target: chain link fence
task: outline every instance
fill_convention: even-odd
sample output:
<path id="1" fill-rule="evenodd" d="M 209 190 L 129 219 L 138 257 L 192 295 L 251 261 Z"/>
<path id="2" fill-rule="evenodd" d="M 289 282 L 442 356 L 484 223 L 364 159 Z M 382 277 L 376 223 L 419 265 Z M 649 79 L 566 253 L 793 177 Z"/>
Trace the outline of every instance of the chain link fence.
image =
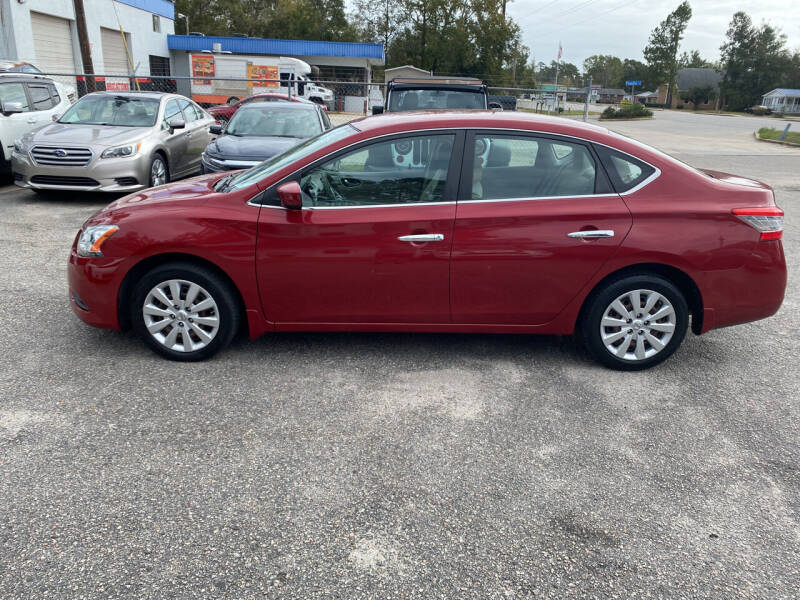
<path id="1" fill-rule="evenodd" d="M 384 105 L 387 84 L 380 82 L 329 80 L 261 79 L 184 76 L 157 76 L 135 77 L 124 74 L 42 73 L 42 77 L 53 79 L 71 89 L 70 100 L 94 91 L 154 91 L 180 94 L 190 98 L 205 108 L 223 104 L 232 104 L 255 95 L 268 94 L 273 98 L 284 96 L 292 101 L 318 103 L 326 108 L 333 124 L 337 125 L 362 116 L 372 114 L 372 107 Z M 584 112 L 587 95 L 586 88 L 557 92 L 551 89 L 507 87 L 489 87 L 489 108 L 552 114 L 578 115 Z"/>

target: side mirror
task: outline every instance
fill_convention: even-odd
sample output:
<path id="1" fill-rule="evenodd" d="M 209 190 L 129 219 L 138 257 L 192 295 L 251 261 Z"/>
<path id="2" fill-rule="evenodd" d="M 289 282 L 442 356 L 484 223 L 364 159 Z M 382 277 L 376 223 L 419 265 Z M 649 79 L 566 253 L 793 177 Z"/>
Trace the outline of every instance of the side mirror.
<path id="1" fill-rule="evenodd" d="M 302 192 L 299 183 L 295 181 L 291 181 L 281 185 L 277 189 L 277 193 L 281 203 L 282 207 L 292 210 L 298 210 L 302 208 Z"/>
<path id="2" fill-rule="evenodd" d="M 181 119 L 174 119 L 168 122 L 168 124 L 171 130 L 182 129 L 184 129 L 186 125 L 185 121 Z"/>
<path id="3" fill-rule="evenodd" d="M 372 110 L 372 114 L 375 115 L 381 114 L 385 111 L 383 106 L 373 106 Z"/>
<path id="4" fill-rule="evenodd" d="M 2 113 L 6 116 L 23 112 L 23 106 L 21 102 L 7 102 L 2 104 Z"/>
<path id="5" fill-rule="evenodd" d="M 210 133 L 214 135 L 222 135 L 223 131 L 222 125 L 214 124 L 209 127 L 209 133 Z"/>

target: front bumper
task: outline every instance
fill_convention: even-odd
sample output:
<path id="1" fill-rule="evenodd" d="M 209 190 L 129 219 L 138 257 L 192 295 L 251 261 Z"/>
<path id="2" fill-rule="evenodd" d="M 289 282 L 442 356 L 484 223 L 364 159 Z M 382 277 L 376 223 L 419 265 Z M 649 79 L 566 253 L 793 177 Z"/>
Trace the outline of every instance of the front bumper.
<path id="1" fill-rule="evenodd" d="M 95 327 L 118 330 L 121 328 L 117 308 L 119 287 L 122 277 L 122 259 L 88 258 L 79 256 L 73 244 L 67 268 L 70 305 L 77 316 L 86 323 Z"/>
<path id="2" fill-rule="evenodd" d="M 142 154 L 127 158 L 111 158 L 103 159 L 95 155 L 86 167 L 40 165 L 34 162 L 28 153 L 14 151 L 11 158 L 14 182 L 18 187 L 46 190 L 66 190 L 129 193 L 149 187 L 149 157 Z"/>
<path id="3" fill-rule="evenodd" d="M 222 172 L 236 170 L 248 169 L 261 163 L 263 160 L 248 160 L 213 158 L 208 157 L 204 152 L 202 158 L 202 172 L 208 173 Z"/>

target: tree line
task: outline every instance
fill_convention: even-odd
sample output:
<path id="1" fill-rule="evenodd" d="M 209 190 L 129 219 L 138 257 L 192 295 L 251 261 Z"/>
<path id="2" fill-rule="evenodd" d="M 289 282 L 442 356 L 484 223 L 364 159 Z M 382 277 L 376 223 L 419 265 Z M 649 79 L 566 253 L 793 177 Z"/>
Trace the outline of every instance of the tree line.
<path id="1" fill-rule="evenodd" d="M 344 0 L 175 0 L 176 11 L 188 16 L 190 29 L 210 35 L 244 34 L 253 37 L 339 41 L 369 41 L 382 43 L 386 51 L 386 68 L 408 64 L 443 75 L 462 75 L 478 77 L 493 85 L 532 88 L 555 81 L 556 61 L 534 63 L 530 50 L 522 43 L 520 27 L 504 13 L 507 0 L 354 0 L 354 14 L 347 15 Z M 724 74 L 720 92 L 728 108 L 736 110 L 760 103 L 761 95 L 776 87 L 800 87 L 800 51 L 790 51 L 783 32 L 768 24 L 755 25 L 747 14 L 741 11 L 734 14 L 721 47 L 719 60 L 707 60 L 698 51 L 681 49 L 681 43 L 692 14 L 691 4 L 684 0 L 653 30 L 643 51 L 644 61 L 600 54 L 587 57 L 580 66 L 565 61 L 558 64 L 558 82 L 568 86 L 584 86 L 590 75 L 594 84 L 609 88 L 624 88 L 627 80 L 642 80 L 642 90 L 656 90 L 661 84 L 671 83 L 667 90 L 673 90 L 678 70 L 685 67 L 710 67 Z M 185 34 L 184 20 L 176 19 L 176 31 Z M 694 96 L 708 95 L 710 90 L 694 90 Z"/>

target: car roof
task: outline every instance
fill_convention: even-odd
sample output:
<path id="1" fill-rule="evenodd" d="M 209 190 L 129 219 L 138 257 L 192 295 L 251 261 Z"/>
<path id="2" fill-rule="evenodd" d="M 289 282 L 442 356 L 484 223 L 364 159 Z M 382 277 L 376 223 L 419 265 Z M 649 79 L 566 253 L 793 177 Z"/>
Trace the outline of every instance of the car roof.
<path id="1" fill-rule="evenodd" d="M 388 130 L 385 132 L 398 132 L 432 128 L 460 128 L 517 129 L 558 133 L 583 137 L 588 133 L 609 135 L 609 129 L 596 125 L 559 117 L 512 111 L 476 110 L 434 110 L 430 111 L 414 111 L 390 112 L 351 121 L 350 124 L 360 131 L 369 131 Z"/>
<path id="2" fill-rule="evenodd" d="M 29 73 L 16 72 L 0 71 L 0 82 L 17 81 L 24 81 L 28 82 L 35 81 L 42 81 L 52 83 L 56 83 L 52 78 L 41 75 Z"/>
<path id="3" fill-rule="evenodd" d="M 243 105 L 239 108 L 239 111 L 244 110 L 250 111 L 255 110 L 313 110 L 317 109 L 317 105 L 315 103 L 275 102 L 251 102 Z"/>
<path id="4" fill-rule="evenodd" d="M 111 91 L 107 90 L 105 91 L 97 91 L 86 95 L 89 96 L 104 95 L 118 97 L 132 97 L 130 98 L 142 97 L 156 99 L 168 97 L 183 98 L 188 100 L 188 98 L 179 95 L 156 91 Z"/>

